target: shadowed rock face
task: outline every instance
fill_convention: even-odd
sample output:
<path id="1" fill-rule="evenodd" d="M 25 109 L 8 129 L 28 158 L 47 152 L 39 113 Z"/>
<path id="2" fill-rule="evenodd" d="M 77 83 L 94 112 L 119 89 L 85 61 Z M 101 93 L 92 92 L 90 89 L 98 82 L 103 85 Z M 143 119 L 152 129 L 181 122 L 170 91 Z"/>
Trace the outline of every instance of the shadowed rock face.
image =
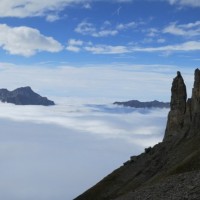
<path id="1" fill-rule="evenodd" d="M 29 87 L 27 86 L 28 87 L 23 87 L 16 89 L 12 91 L 8 91 L 7 89 L 0 89 L 0 101 L 3 102 L 12 103 L 18 105 L 45 105 L 43 106 L 55 105 L 55 103 L 53 101 L 49 100 L 45 97 L 43 97 L 36 93 Z"/>
<path id="2" fill-rule="evenodd" d="M 197 133 L 200 128 L 200 70 L 198 69 L 195 70 L 195 75 L 194 86 L 192 90 L 191 108 L 191 128 L 190 135 L 197 134 Z"/>
<path id="3" fill-rule="evenodd" d="M 186 101 L 187 97 L 186 88 L 185 84 L 180 72 L 177 72 L 177 76 L 174 79 L 172 84 L 171 93 L 172 94 L 171 97 L 170 107 L 171 109 L 168 115 L 168 119 L 166 128 L 164 140 L 170 139 L 171 137 L 176 135 L 180 133 L 181 129 L 183 128 L 185 112 L 186 112 Z"/>
<path id="4" fill-rule="evenodd" d="M 146 149 L 145 152 L 137 156 L 132 156 L 131 159 L 124 163 L 124 165 L 114 171 L 93 187 L 75 199 L 76 200 L 157 200 L 187 200 L 200 200 L 200 73 L 199 69 L 195 69 L 195 76 L 194 85 L 191 98 L 187 99 L 186 88 L 185 84 L 180 72 L 178 72 L 172 83 L 170 110 L 163 142 L 160 143 L 151 148 Z"/>

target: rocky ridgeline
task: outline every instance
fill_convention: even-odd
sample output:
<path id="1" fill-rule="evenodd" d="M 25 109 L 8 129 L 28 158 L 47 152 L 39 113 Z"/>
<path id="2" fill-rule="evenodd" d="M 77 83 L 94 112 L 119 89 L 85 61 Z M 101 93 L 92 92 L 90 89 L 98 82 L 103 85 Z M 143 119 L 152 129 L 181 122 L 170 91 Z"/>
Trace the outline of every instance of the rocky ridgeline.
<path id="1" fill-rule="evenodd" d="M 46 106 L 55 105 L 55 103 L 54 102 L 50 100 L 45 97 L 43 97 L 36 93 L 30 88 L 32 87 L 26 86 L 28 87 L 24 87 L 18 88 L 12 91 L 8 91 L 7 89 L 0 89 L 0 101 L 6 103 L 4 102 L 11 103 L 12 103 L 16 105 L 41 105 Z"/>
<path id="2" fill-rule="evenodd" d="M 186 87 L 183 79 L 180 72 L 177 72 L 177 76 L 174 79 L 172 85 L 171 91 L 172 95 L 171 96 L 170 111 L 168 115 L 168 119 L 164 138 L 164 141 L 170 140 L 174 137 L 178 139 L 181 138 L 179 139 L 186 137 L 186 138 L 191 137 L 198 133 L 200 130 L 200 70 L 196 68 L 195 73 L 195 75 L 194 86 L 192 90 L 192 97 L 187 99 Z"/>
<path id="3" fill-rule="evenodd" d="M 121 105 L 127 107 L 142 108 L 169 108 L 170 106 L 171 105 L 167 102 L 162 102 L 155 100 L 153 101 L 143 102 L 136 100 L 129 100 L 131 101 L 121 102 L 114 102 L 113 104 L 117 105 Z"/>
<path id="4" fill-rule="evenodd" d="M 78 200 L 156 200 L 200 200 L 200 117 L 200 69 L 195 70 L 194 86 L 192 92 L 192 97 L 187 99 L 186 87 L 180 72 L 178 72 L 172 83 L 170 109 L 163 142 L 160 143 L 151 148 L 146 148 L 145 152 L 137 156 L 133 156 L 119 168 L 114 171 L 94 186 L 75 199 Z"/>

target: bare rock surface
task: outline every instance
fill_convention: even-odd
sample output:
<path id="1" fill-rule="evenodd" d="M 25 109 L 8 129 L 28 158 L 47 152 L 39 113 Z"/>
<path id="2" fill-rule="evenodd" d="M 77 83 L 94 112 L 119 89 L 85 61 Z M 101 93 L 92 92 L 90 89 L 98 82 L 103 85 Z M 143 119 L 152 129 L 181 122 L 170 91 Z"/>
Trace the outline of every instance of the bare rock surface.
<path id="1" fill-rule="evenodd" d="M 8 91 L 7 89 L 0 89 L 0 101 L 3 102 L 12 103 L 18 105 L 41 105 L 46 106 L 55 105 L 55 103 L 54 102 L 50 100 L 45 97 L 43 97 L 36 93 L 30 88 L 32 87 L 26 86 L 28 87 L 24 87 L 18 88 L 12 91 Z"/>

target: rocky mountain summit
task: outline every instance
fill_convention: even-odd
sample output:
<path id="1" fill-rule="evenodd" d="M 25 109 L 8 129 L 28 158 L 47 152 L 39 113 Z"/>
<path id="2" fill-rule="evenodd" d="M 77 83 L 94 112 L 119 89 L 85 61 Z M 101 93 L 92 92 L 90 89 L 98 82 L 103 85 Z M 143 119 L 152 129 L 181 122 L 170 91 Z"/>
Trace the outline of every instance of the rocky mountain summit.
<path id="1" fill-rule="evenodd" d="M 12 91 L 8 91 L 7 89 L 0 89 L 0 101 L 3 102 L 12 103 L 18 105 L 41 105 L 46 106 L 55 105 L 55 103 L 54 102 L 50 100 L 45 97 L 43 97 L 36 93 L 30 88 L 32 87 L 26 86 L 28 87 L 24 87 L 18 88 Z"/>
<path id="2" fill-rule="evenodd" d="M 168 116 L 167 124 L 163 141 L 151 148 L 151 147 L 145 149 L 144 153 L 137 156 L 133 156 L 119 168 L 113 172 L 87 191 L 74 200 L 157 200 L 200 200 L 200 70 L 196 68 L 195 75 L 194 86 L 192 90 L 192 97 L 187 99 L 186 87 L 180 72 L 178 72 L 172 83 L 170 109 Z"/>
<path id="3" fill-rule="evenodd" d="M 168 108 L 170 107 L 170 103 L 166 102 L 162 102 L 155 100 L 153 101 L 143 102 L 136 100 L 129 100 L 131 101 L 121 102 L 114 102 L 115 105 L 121 105 L 127 107 L 142 108 Z"/>

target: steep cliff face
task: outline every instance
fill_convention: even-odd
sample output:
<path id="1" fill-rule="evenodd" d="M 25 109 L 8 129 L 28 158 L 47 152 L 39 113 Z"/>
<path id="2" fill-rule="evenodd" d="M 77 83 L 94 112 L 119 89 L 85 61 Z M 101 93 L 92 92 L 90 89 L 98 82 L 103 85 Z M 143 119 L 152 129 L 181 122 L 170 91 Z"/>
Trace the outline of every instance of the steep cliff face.
<path id="1" fill-rule="evenodd" d="M 101 181 L 80 196 L 75 199 L 78 200 L 148 200 L 187 200 L 200 200 L 200 117 L 200 69 L 195 69 L 195 80 L 191 98 L 187 99 L 186 88 L 183 79 L 179 71 L 173 81 L 171 91 L 171 102 L 165 134 L 163 141 L 152 148 L 149 148 L 143 153 L 138 156 L 134 156 L 122 166 L 110 174 Z"/>
<path id="2" fill-rule="evenodd" d="M 194 86 L 192 90 L 191 108 L 191 129 L 189 133 L 189 136 L 194 136 L 192 135 L 198 134 L 198 133 L 200 129 L 200 70 L 198 69 L 195 70 L 195 75 Z"/>
<path id="3" fill-rule="evenodd" d="M 177 76 L 174 79 L 172 84 L 171 93 L 172 93 L 170 107 L 170 111 L 168 115 L 168 119 L 165 134 L 163 141 L 170 140 L 175 140 L 174 138 L 180 139 L 185 137 L 189 138 L 199 133 L 200 129 L 200 70 L 196 68 L 194 76 L 194 85 L 192 91 L 192 97 L 187 99 L 186 88 L 184 81 L 180 73 L 181 72 L 177 72 Z"/>
<path id="4" fill-rule="evenodd" d="M 177 136 L 181 131 L 183 127 L 184 123 L 184 119 L 186 111 L 186 101 L 187 97 L 186 88 L 185 84 L 180 72 L 177 72 L 177 76 L 174 79 L 172 84 L 171 93 L 170 111 L 168 115 L 168 119 L 165 134 L 164 141 L 169 139 L 174 136 Z"/>

